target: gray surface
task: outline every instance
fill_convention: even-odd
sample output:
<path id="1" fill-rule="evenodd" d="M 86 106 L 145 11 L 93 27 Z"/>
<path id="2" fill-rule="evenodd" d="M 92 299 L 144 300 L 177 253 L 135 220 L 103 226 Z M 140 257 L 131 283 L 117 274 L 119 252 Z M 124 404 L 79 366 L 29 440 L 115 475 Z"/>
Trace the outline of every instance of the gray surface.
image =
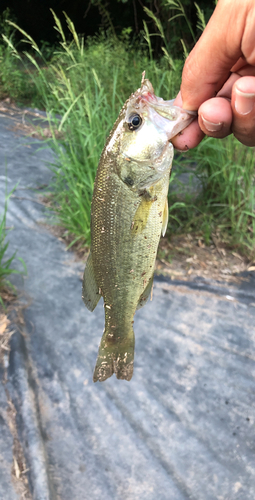
<path id="1" fill-rule="evenodd" d="M 9 233 L 10 251 L 17 249 L 26 262 L 29 276 L 23 281 L 18 276 L 15 282 L 31 296 L 32 303 L 25 313 L 26 334 L 23 338 L 18 332 L 13 336 L 8 388 L 18 411 L 18 427 L 28 466 L 31 490 L 35 499 L 85 500 L 89 499 L 140 500 L 255 500 L 254 422 L 255 418 L 254 386 L 255 372 L 255 306 L 254 279 L 240 288 L 198 281 L 189 285 L 157 279 L 152 300 L 135 315 L 136 350 L 134 376 L 131 382 L 119 381 L 114 377 L 101 384 L 93 384 L 92 375 L 104 321 L 103 308 L 101 302 L 93 314 L 87 311 L 81 300 L 81 275 L 83 267 L 66 248 L 39 223 L 45 216 L 43 206 L 35 202 L 37 194 L 25 189 L 49 182 L 50 174 L 44 163 L 54 157 L 49 149 L 37 151 L 36 141 L 30 141 L 30 148 L 25 145 L 26 139 L 15 136 L 0 120 L 0 137 L 4 137 L 1 155 L 0 192 L 4 193 L 4 157 L 7 161 L 9 190 L 19 180 L 19 188 L 10 201 L 7 224 L 16 228 Z M 7 457 L 10 450 L 5 448 L 1 431 L 0 445 Z M 0 195 L 0 210 L 4 203 Z"/>

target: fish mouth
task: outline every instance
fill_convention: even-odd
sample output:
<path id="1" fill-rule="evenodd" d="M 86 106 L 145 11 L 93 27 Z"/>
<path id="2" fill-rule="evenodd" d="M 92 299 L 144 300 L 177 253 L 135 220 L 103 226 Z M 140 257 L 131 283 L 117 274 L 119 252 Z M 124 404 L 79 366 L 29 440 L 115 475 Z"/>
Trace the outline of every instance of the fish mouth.
<path id="1" fill-rule="evenodd" d="M 174 99 L 166 101 L 159 97 L 155 96 L 153 87 L 148 79 L 143 79 L 141 87 L 134 95 L 133 107 L 145 117 L 147 116 L 150 120 L 155 122 L 156 126 L 158 127 L 166 133 L 168 140 L 170 140 L 190 124 L 197 115 L 197 111 L 192 111 L 186 110 L 174 105 Z"/>
<path id="2" fill-rule="evenodd" d="M 193 111 L 187 111 L 173 104 L 174 100 L 168 101 L 160 101 L 160 97 L 157 101 L 148 101 L 149 113 L 154 120 L 158 127 L 164 131 L 169 141 L 175 136 L 188 126 L 194 119 L 197 115 L 197 113 Z"/>

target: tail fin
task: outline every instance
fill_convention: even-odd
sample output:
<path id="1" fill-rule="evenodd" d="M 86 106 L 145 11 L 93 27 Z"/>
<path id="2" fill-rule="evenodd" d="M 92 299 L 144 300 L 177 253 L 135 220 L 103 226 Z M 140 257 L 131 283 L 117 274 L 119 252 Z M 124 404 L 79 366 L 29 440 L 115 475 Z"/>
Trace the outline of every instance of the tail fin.
<path id="1" fill-rule="evenodd" d="M 94 382 L 98 381 L 102 382 L 111 376 L 115 373 L 117 378 L 120 379 L 131 380 L 133 374 L 134 354 L 134 347 L 135 341 L 133 329 L 131 325 L 131 329 L 125 337 L 117 335 L 119 334 L 115 330 L 114 336 L 105 330 L 101 341 L 93 377 Z"/>

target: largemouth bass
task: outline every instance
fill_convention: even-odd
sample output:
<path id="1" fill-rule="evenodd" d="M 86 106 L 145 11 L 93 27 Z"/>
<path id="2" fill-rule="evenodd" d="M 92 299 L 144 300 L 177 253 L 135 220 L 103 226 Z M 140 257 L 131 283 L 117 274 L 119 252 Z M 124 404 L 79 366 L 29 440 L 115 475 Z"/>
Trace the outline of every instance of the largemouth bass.
<path id="1" fill-rule="evenodd" d="M 133 319 L 136 310 L 144 305 L 151 293 L 155 260 L 160 237 L 166 231 L 168 220 L 168 207 L 167 198 L 173 154 L 173 148 L 170 139 L 187 126 L 194 119 L 194 114 L 173 106 L 172 101 L 167 101 L 155 96 L 152 84 L 143 76 L 141 86 L 125 103 L 106 143 L 100 159 L 95 181 L 91 210 L 91 249 L 85 269 L 83 283 L 83 299 L 89 310 L 93 311 L 102 296 L 104 300 L 105 316 L 105 327 L 99 350 L 93 378 L 94 382 L 103 381 L 115 373 L 117 378 L 130 380 L 133 374 L 134 352 L 134 343 Z"/>

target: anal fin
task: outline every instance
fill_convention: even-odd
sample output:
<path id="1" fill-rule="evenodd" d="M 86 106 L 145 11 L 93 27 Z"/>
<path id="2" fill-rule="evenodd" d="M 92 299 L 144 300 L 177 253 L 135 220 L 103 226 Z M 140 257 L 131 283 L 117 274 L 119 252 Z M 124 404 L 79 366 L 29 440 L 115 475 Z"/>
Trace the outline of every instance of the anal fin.
<path id="1" fill-rule="evenodd" d="M 152 275 L 146 287 L 142 293 L 139 299 L 136 310 L 140 309 L 141 308 L 145 305 L 148 300 L 149 296 L 150 296 L 153 284 L 153 275 Z"/>
<path id="2" fill-rule="evenodd" d="M 87 308 L 91 311 L 93 311 L 97 305 L 101 297 L 99 293 L 99 288 L 96 283 L 91 252 L 88 257 L 83 277 L 82 298 Z"/>

